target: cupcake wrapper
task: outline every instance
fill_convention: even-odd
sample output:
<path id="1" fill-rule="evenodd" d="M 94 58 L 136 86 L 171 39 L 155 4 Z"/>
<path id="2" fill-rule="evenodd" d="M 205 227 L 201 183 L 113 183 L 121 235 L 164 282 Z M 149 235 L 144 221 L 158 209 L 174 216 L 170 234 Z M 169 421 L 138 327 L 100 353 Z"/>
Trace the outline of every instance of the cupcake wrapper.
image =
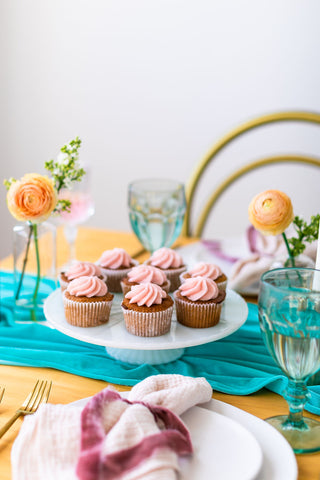
<path id="1" fill-rule="evenodd" d="M 163 335 L 170 331 L 171 323 L 171 319 L 173 311 L 173 306 L 168 308 L 168 309 L 156 312 L 140 312 L 126 309 L 122 307 L 125 323 L 126 328 L 128 332 L 134 335 L 142 337 L 151 337 Z"/>
<path id="2" fill-rule="evenodd" d="M 218 285 L 219 290 L 224 291 L 226 291 L 227 285 L 227 280 L 226 280 L 222 282 L 217 282 L 217 287 Z"/>
<path id="3" fill-rule="evenodd" d="M 131 286 L 128 285 L 122 281 L 120 282 L 122 291 L 124 296 L 131 290 Z"/>
<path id="4" fill-rule="evenodd" d="M 105 268 L 100 265 L 101 270 L 102 269 L 103 273 L 107 275 L 106 283 L 108 287 L 108 290 L 113 293 L 120 293 L 122 292 L 121 283 L 122 278 L 126 277 L 128 273 L 133 267 L 128 268 L 119 270 L 115 269 L 115 270 Z M 135 267 L 139 263 L 135 260 L 131 260 Z"/>
<path id="5" fill-rule="evenodd" d="M 72 325 L 82 327 L 92 327 L 100 325 L 108 322 L 111 308 L 112 304 L 112 300 L 108 302 L 109 301 L 93 302 L 86 302 L 88 303 L 74 301 L 67 298 L 64 293 L 63 299 L 65 315 L 67 322 Z"/>
<path id="6" fill-rule="evenodd" d="M 223 302 L 218 304 L 212 303 L 203 303 L 199 304 L 195 303 L 191 303 L 182 299 L 178 298 L 176 294 L 174 294 L 177 321 L 183 325 L 194 328 L 206 328 L 211 327 L 215 325 L 219 322 L 221 313 L 222 306 Z"/>
<path id="7" fill-rule="evenodd" d="M 181 274 L 186 271 L 186 266 L 185 266 L 172 270 L 164 270 L 168 280 L 170 281 L 170 292 L 173 292 L 178 289 L 181 284 L 180 277 Z"/>
<path id="8" fill-rule="evenodd" d="M 59 279 L 59 280 L 61 292 L 63 293 L 67 288 L 68 284 L 68 282 L 64 281 L 61 277 L 61 275 Z"/>

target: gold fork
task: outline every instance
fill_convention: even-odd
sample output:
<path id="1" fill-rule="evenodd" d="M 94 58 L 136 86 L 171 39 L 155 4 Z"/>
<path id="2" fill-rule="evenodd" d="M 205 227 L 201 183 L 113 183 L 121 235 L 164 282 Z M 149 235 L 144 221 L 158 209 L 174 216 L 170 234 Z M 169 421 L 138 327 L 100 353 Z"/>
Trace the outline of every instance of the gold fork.
<path id="1" fill-rule="evenodd" d="M 0 387 L 0 403 L 2 400 L 5 392 L 5 388 Z"/>
<path id="2" fill-rule="evenodd" d="M 11 418 L 0 430 L 0 439 L 7 431 L 19 417 L 34 413 L 38 408 L 41 403 L 46 403 L 49 397 L 52 384 L 51 381 L 37 380 L 37 381 L 33 389 L 22 404 Z"/>

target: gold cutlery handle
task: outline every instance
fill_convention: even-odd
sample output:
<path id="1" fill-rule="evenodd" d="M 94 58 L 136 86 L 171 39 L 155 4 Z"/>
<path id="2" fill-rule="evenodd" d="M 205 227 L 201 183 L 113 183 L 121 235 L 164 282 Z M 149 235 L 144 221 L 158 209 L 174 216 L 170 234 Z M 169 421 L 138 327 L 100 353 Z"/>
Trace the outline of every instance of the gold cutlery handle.
<path id="1" fill-rule="evenodd" d="M 16 411 L 15 413 L 8 421 L 0 430 L 0 438 L 4 435 L 13 424 L 22 414 L 22 412 L 20 411 Z"/>

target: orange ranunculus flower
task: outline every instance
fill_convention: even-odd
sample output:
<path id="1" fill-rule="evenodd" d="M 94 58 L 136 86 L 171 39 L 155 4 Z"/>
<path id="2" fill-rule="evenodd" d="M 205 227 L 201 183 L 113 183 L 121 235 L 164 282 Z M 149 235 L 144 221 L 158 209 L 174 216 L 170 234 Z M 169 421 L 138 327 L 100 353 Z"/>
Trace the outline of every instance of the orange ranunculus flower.
<path id="1" fill-rule="evenodd" d="M 292 204 L 290 198 L 283 192 L 276 190 L 267 190 L 255 196 L 248 207 L 249 219 L 253 226 L 263 234 L 266 235 L 275 235 L 282 234 L 291 223 L 293 220 L 294 216 Z"/>
<path id="2" fill-rule="evenodd" d="M 7 204 L 10 212 L 18 221 L 28 221 L 39 224 L 47 219 L 54 209 L 57 203 L 57 194 L 53 180 L 46 176 L 35 174 L 26 174 L 19 180 L 12 183 L 7 194 Z"/>

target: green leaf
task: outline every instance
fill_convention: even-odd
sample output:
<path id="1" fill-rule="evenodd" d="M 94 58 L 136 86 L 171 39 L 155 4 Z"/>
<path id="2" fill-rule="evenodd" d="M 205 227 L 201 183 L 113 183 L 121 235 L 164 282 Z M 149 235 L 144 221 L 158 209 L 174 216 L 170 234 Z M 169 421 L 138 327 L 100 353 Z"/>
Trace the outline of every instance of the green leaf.
<path id="1" fill-rule="evenodd" d="M 311 216 L 310 222 L 308 225 L 301 217 L 295 216 L 293 222 L 293 223 L 297 236 L 289 238 L 288 242 L 290 246 L 291 256 L 295 257 L 299 255 L 304 251 L 306 247 L 306 243 L 311 243 L 318 239 L 319 233 L 319 228 L 320 214 L 314 215 L 316 216 Z"/>

